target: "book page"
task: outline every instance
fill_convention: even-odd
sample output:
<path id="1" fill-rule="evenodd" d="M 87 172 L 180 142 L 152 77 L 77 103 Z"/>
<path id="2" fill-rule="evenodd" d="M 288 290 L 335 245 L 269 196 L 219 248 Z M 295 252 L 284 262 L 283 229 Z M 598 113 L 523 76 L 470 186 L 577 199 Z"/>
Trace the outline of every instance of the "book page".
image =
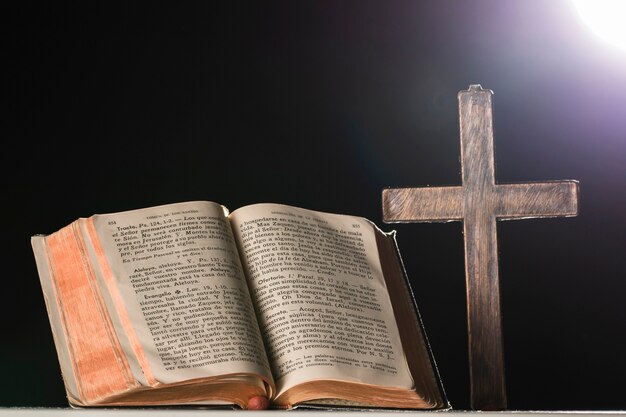
<path id="1" fill-rule="evenodd" d="M 117 213 L 92 216 L 95 253 L 100 245 L 107 262 L 100 262 L 102 278 L 107 284 L 125 332 L 149 383 L 173 383 L 185 380 L 237 373 L 256 373 L 271 381 L 270 370 L 240 260 L 225 209 L 218 204 L 209 202 L 188 202 Z"/>
<path id="2" fill-rule="evenodd" d="M 404 388 L 411 388 L 413 384 L 407 365 L 383 276 L 376 243 L 375 226 L 364 218 L 324 213 L 277 204 L 256 204 L 235 210 L 230 216 L 257 309 L 279 395 L 300 382 L 323 379 L 331 379 Z"/>

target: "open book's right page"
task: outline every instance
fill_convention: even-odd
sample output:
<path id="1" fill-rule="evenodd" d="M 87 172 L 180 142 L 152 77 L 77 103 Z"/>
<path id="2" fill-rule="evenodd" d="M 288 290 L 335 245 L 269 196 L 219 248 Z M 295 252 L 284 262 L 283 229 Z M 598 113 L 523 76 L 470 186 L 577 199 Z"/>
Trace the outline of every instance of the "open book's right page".
<path id="1" fill-rule="evenodd" d="M 255 204 L 235 210 L 229 217 L 240 246 L 240 251 L 266 343 L 278 391 L 276 402 L 282 404 L 325 398 L 354 398 L 355 387 L 348 384 L 329 384 L 328 381 L 343 381 L 375 387 L 385 386 L 403 396 L 414 388 L 414 381 L 409 370 L 381 266 L 376 240 L 375 225 L 361 217 L 325 213 L 276 204 Z M 306 393 L 292 389 L 303 383 L 309 385 Z M 312 381 L 326 381 L 322 384 L 310 385 Z M 325 387 L 332 387 L 332 392 L 323 393 Z"/>

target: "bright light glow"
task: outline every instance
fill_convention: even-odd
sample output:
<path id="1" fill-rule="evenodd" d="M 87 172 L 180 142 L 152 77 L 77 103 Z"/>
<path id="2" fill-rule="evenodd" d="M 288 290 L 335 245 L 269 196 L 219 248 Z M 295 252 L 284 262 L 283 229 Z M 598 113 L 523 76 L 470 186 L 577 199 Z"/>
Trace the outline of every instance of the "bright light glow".
<path id="1" fill-rule="evenodd" d="M 626 50 L 626 0 L 573 0 L 574 5 L 584 22 L 600 37 L 612 44 Z"/>

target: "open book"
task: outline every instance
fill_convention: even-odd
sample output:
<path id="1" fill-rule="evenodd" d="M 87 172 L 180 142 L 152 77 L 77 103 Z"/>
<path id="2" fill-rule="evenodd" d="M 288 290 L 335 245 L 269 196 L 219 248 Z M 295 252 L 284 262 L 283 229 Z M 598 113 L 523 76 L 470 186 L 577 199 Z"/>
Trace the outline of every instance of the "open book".
<path id="1" fill-rule="evenodd" d="M 278 204 L 253 204 L 230 212 L 219 203 L 194 201 L 81 218 L 52 234 L 32 236 L 32 244 L 69 403 L 75 407 L 93 406 L 214 404 L 246 408 L 251 397 L 266 396 L 272 408 L 329 407 L 440 409 L 449 407 L 397 249 L 394 232 L 385 233 L 365 218 L 314 211 Z"/>

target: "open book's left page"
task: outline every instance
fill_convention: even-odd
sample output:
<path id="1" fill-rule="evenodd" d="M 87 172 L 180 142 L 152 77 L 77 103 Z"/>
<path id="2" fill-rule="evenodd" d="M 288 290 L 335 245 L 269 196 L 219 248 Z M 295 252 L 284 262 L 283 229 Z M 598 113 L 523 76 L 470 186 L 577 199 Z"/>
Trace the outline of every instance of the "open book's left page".
<path id="1" fill-rule="evenodd" d="M 125 390 L 143 391 L 148 387 L 161 394 L 135 394 L 134 399 L 124 399 L 124 391 L 117 394 L 121 403 L 177 403 L 177 397 L 189 401 L 200 401 L 211 398 L 218 401 L 232 402 L 231 396 L 243 386 L 255 388 L 248 395 L 271 395 L 273 383 L 242 268 L 224 207 L 212 202 L 187 202 L 118 213 L 98 215 L 82 219 L 52 235 L 33 237 L 33 244 L 39 269 L 48 269 L 42 276 L 51 280 L 44 288 L 55 291 L 46 297 L 47 304 L 54 303 L 59 322 L 52 328 L 63 332 L 56 338 L 66 342 L 68 353 L 61 355 L 70 361 L 77 396 L 84 402 L 93 403 L 116 395 L 116 389 L 90 380 L 95 370 L 80 361 L 102 356 L 99 346 L 94 353 L 88 339 L 101 341 L 109 356 L 104 362 L 122 362 L 120 381 L 113 381 L 119 386 L 127 385 Z M 75 271 L 67 271 L 81 265 L 84 284 L 70 283 L 68 276 L 76 276 Z M 85 318 L 95 322 L 101 319 L 94 329 L 84 329 Z M 180 390 L 194 385 L 203 385 L 203 390 Z M 66 259 L 69 252 L 79 252 L 74 259 Z M 89 310 L 81 318 L 76 309 Z M 95 329 L 95 336 L 85 334 Z M 68 245 L 76 249 L 68 252 Z"/>

